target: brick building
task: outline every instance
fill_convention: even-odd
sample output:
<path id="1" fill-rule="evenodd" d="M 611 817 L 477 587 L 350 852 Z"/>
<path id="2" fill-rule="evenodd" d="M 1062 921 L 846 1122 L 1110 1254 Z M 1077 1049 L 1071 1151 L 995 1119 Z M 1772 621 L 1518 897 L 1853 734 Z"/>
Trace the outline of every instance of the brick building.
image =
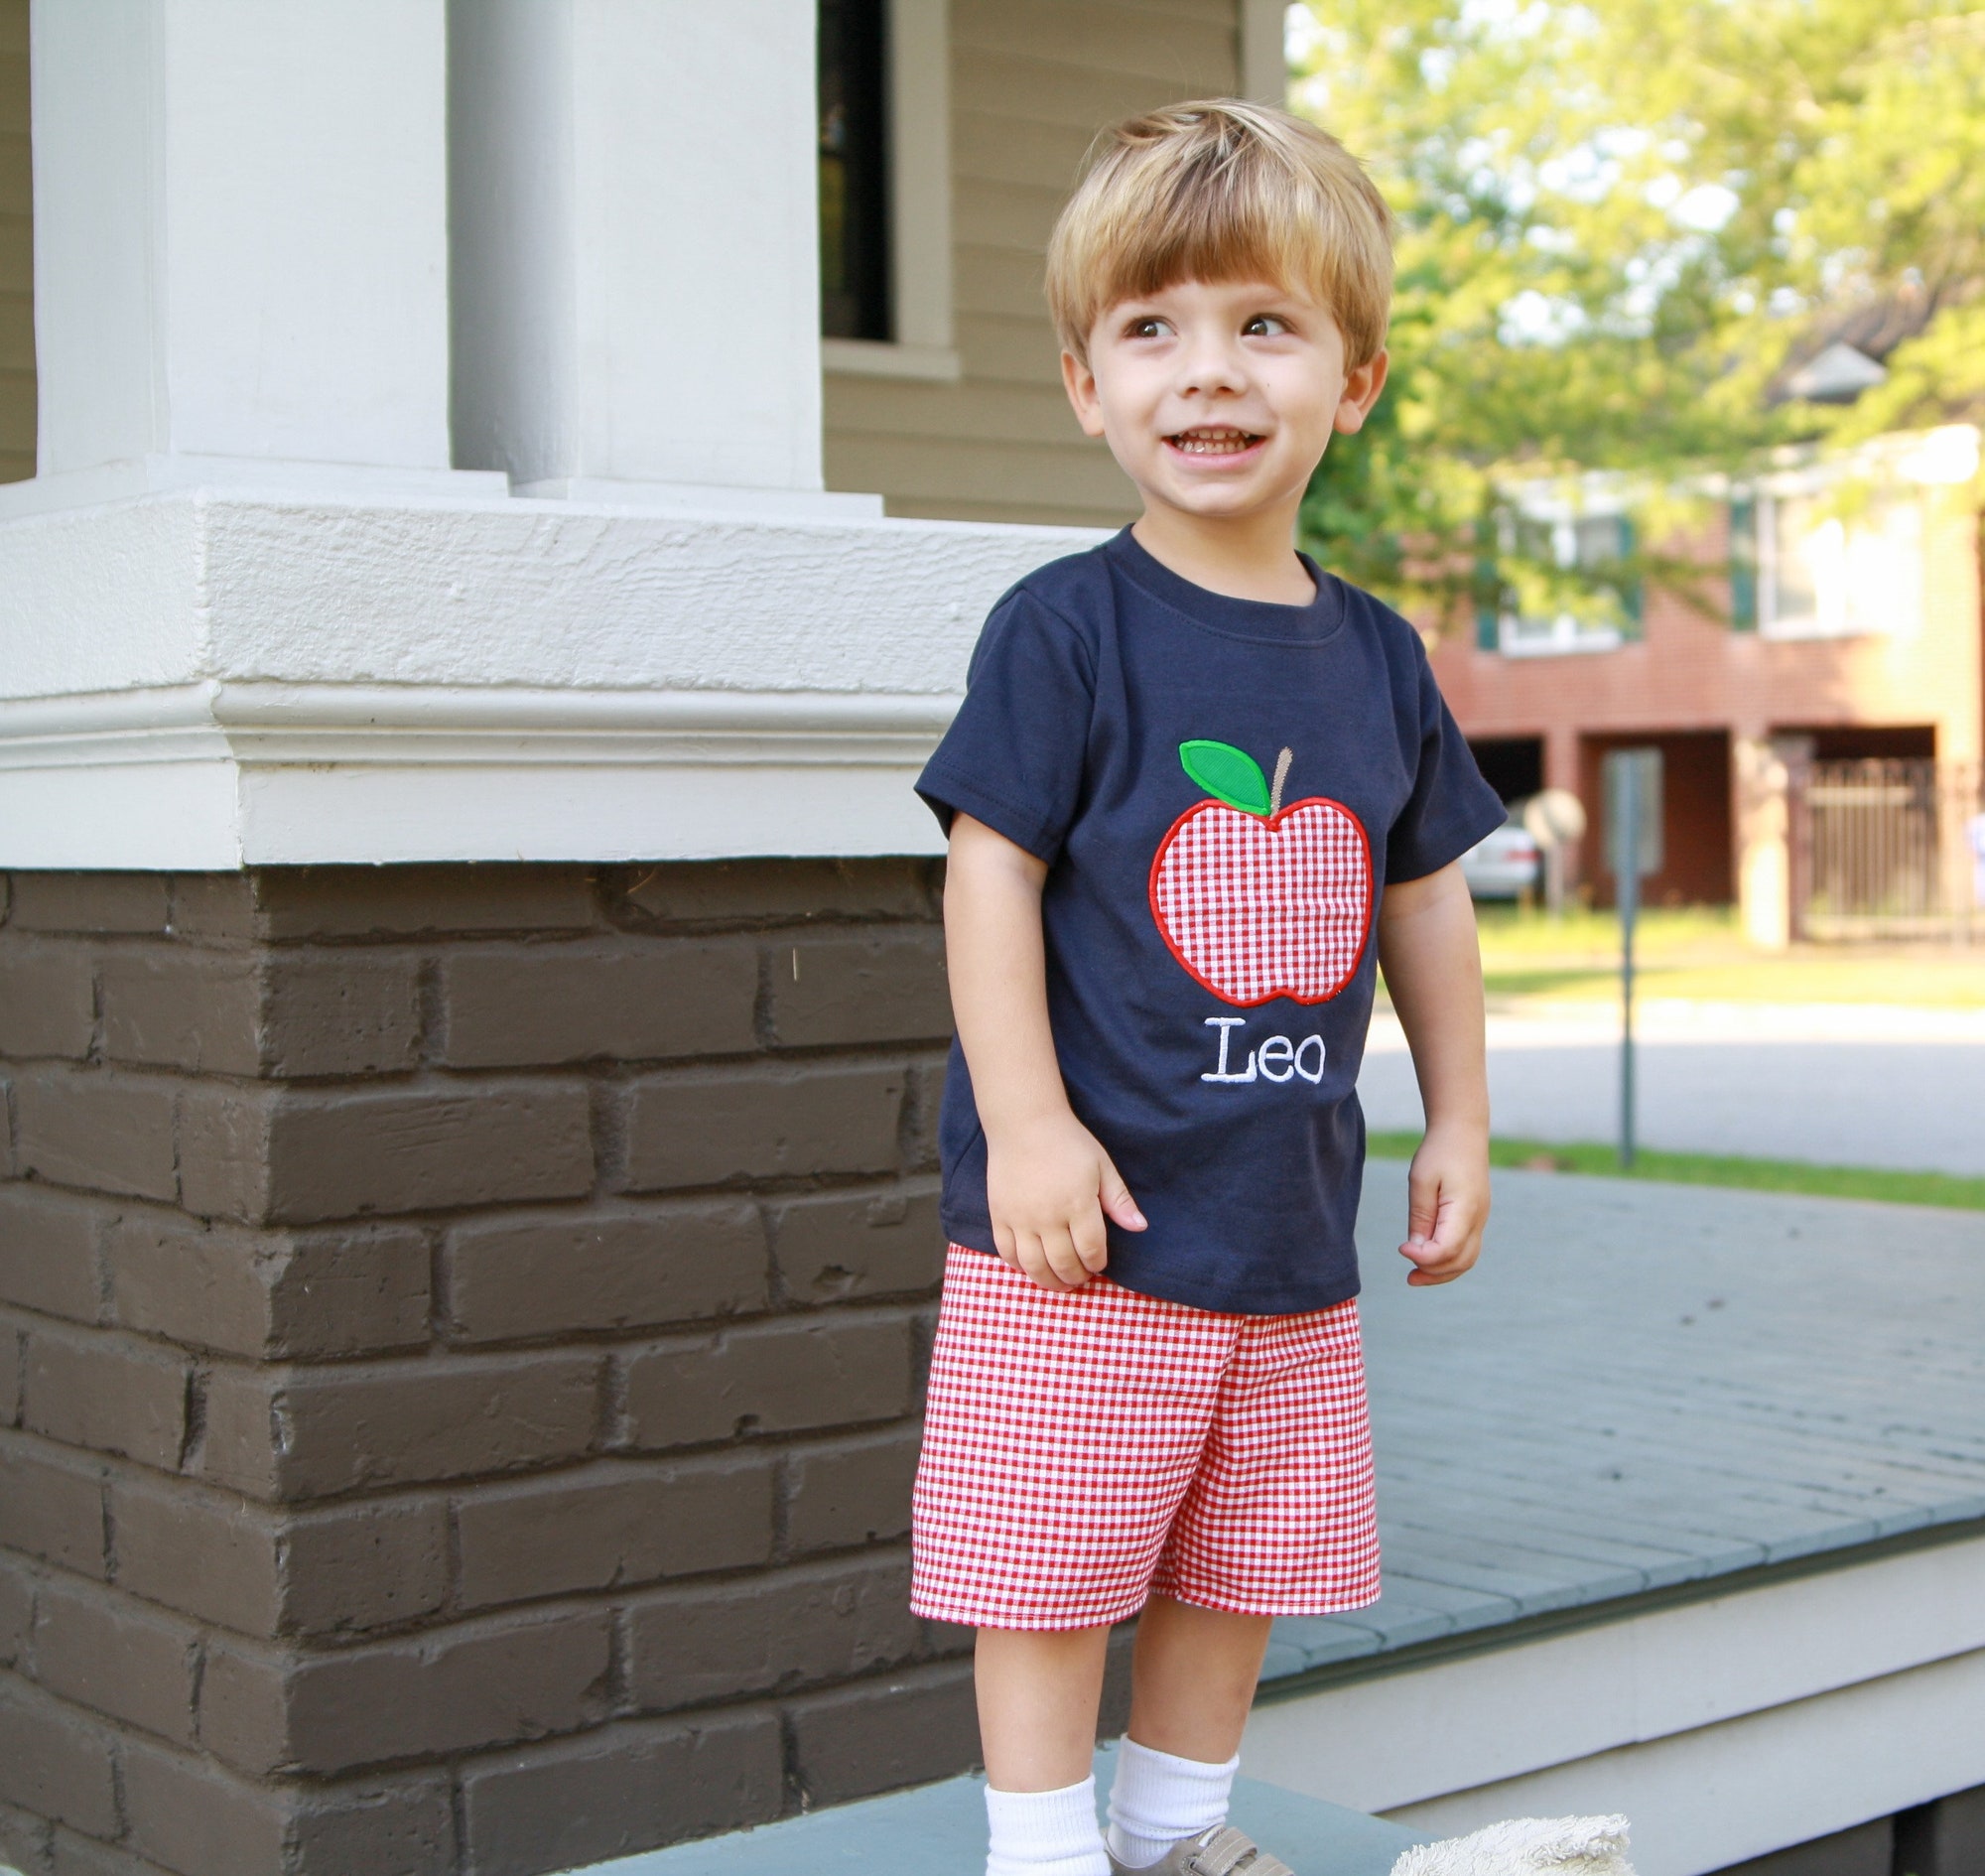
<path id="1" fill-rule="evenodd" d="M 1595 830 L 1600 822 L 1600 765 L 1606 750 L 1628 744 L 1661 749 L 1665 782 L 1664 871 L 1647 883 L 1654 901 L 1743 902 L 1746 928 L 1768 944 L 1788 936 L 1787 768 L 1803 760 L 1917 759 L 1973 774 L 1985 748 L 1985 614 L 1981 614 L 1975 429 L 1962 425 L 1781 466 L 1749 483 L 1703 495 L 1695 535 L 1672 545 L 1712 570 L 1694 595 L 1654 587 L 1591 616 L 1532 617 L 1485 611 L 1472 638 L 1447 635 L 1432 652 L 1440 684 L 1488 774 L 1510 800 L 1551 785 L 1580 795 Z M 1521 491 L 1520 515 L 1563 565 L 1603 565 L 1632 533 L 1631 492 L 1596 476 L 1580 487 Z M 1611 889 L 1590 837 L 1580 858 L 1588 882 L 1602 898 Z"/>
<path id="2" fill-rule="evenodd" d="M 1128 485 L 1067 417 L 1037 276 L 1049 221 L 1095 124 L 1187 93 L 1280 88 L 1280 8 L 1230 0 L 350 0 L 299 8 L 221 0 L 0 0 L 0 1862 L 31 1876 L 529 1876 L 954 1772 L 977 1754 L 964 1643 L 905 1612 L 907 1496 L 938 1259 L 931 1136 L 947 1029 L 934 826 L 907 786 L 949 713 L 985 607 L 1019 573 L 1128 516 Z"/>

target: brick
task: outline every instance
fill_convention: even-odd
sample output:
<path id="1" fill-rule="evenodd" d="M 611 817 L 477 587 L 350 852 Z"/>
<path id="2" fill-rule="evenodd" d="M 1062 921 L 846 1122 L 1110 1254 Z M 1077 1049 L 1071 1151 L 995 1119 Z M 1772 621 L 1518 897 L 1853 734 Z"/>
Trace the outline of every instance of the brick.
<path id="1" fill-rule="evenodd" d="M 445 1773 L 339 1789 L 329 1798 L 308 1800 L 299 1806 L 292 1824 L 294 1876 L 456 1876 L 457 1840 L 451 1785 Z"/>
<path id="2" fill-rule="evenodd" d="M 131 1849 L 174 1871 L 202 1876 L 269 1876 L 283 1868 L 288 1819 L 285 1796 L 235 1778 L 202 1760 L 131 1738 L 123 1747 L 124 1793 Z"/>
<path id="3" fill-rule="evenodd" d="M 931 1666 L 868 1678 L 847 1687 L 791 1699 L 785 1707 L 799 1782 L 811 1806 L 824 1806 L 951 1777 L 979 1763 L 980 1748 L 971 1667 L 962 1663 Z"/>
<path id="4" fill-rule="evenodd" d="M 513 1358 L 471 1357 L 311 1370 L 217 1370 L 208 1381 L 202 1475 L 254 1498 L 311 1498 L 368 1487 L 482 1475 L 576 1457 L 593 1444 L 598 1413 L 600 1358 L 589 1352 L 565 1351 Z"/>
<path id="5" fill-rule="evenodd" d="M 120 1478 L 110 1488 L 110 1521 L 118 1586 L 158 1604 L 252 1635 L 274 1634 L 280 1618 L 279 1522 L 235 1499 L 180 1481 L 171 1485 Z"/>
<path id="6" fill-rule="evenodd" d="M 670 1576 L 762 1564 L 772 1554 L 774 1478 L 769 1460 L 729 1455 L 666 1468 L 611 1462 L 518 1486 L 483 1489 L 462 1500 L 455 1513 L 460 1604 L 470 1609 L 544 1596 L 650 1582 Z"/>
<path id="7" fill-rule="evenodd" d="M 33 1584 L 18 1560 L 0 1556 L 0 1669 L 13 1668 L 21 1658 L 26 1646 L 33 1615 Z"/>
<path id="8" fill-rule="evenodd" d="M 769 1299 L 764 1229 L 755 1207 L 741 1204 L 659 1207 L 637 1214 L 522 1222 L 480 1222 L 454 1228 L 446 1241 L 451 1334 L 460 1341 L 477 1342 L 634 1329 L 675 1321 L 691 1321 L 761 1309 Z"/>
<path id="9" fill-rule="evenodd" d="M 62 1566 L 82 1575 L 100 1578 L 105 1574 L 104 1505 L 104 1468 L 57 1452 L 17 1434 L 0 1435 L 0 1545 Z"/>
<path id="10" fill-rule="evenodd" d="M 394 1499 L 297 1518 L 286 1528 L 278 1556 L 281 1570 L 279 1625 L 284 1632 L 323 1637 L 353 1634 L 414 1620 L 437 1612 L 447 1600 L 449 1573 L 447 1507 L 439 1500 Z"/>
<path id="11" fill-rule="evenodd" d="M 788 1544 L 794 1555 L 894 1540 L 908 1533 L 911 1491 L 918 1449 L 918 1429 L 908 1428 L 802 1448 L 787 1455 L 785 1483 L 785 1526 Z"/>
<path id="12" fill-rule="evenodd" d="M 36 1678 L 44 1687 L 76 1705 L 183 1744 L 192 1741 L 197 1629 L 141 1610 L 128 1599 L 98 1587 L 45 1583 L 37 1599 L 34 1638 Z"/>
<path id="13" fill-rule="evenodd" d="M 0 1801 L 97 1836 L 115 1835 L 118 1825 L 110 1736 L 12 1675 L 0 1675 Z"/>
<path id="14" fill-rule="evenodd" d="M 52 1876 L 51 1840 L 56 1828 L 45 1819 L 10 1805 L 0 1803 L 0 1867 L 18 1872 L 18 1876 Z"/>
<path id="15" fill-rule="evenodd" d="M 105 961 L 101 976 L 105 1058 L 116 1061 L 178 1068 L 193 1072 L 253 1076 L 261 1065 L 257 1035 L 260 995 L 252 958 L 179 949 L 115 953 Z"/>
<path id="16" fill-rule="evenodd" d="M 23 1416 L 26 1426 L 62 1443 L 128 1457 L 162 1470 L 177 1470 L 186 1440 L 189 1369 L 185 1363 L 135 1339 L 107 1332 L 39 1329 L 27 1339 L 23 1393 Z"/>
<path id="17" fill-rule="evenodd" d="M 468 1067 L 554 1065 L 591 1060 L 644 1060 L 752 1051 L 757 1046 L 754 1023 L 758 974 L 756 948 L 745 941 L 651 945 L 632 950 L 622 947 L 467 948 L 444 959 L 441 972 L 446 1063 Z"/>
<path id="18" fill-rule="evenodd" d="M 17 872 L 12 875 L 11 926 L 22 931 L 92 933 L 165 933 L 169 923 L 168 876 L 159 872 Z"/>
<path id="19" fill-rule="evenodd" d="M 716 1335 L 673 1341 L 625 1358 L 625 1438 L 637 1450 L 713 1442 L 750 1433 L 775 1433 L 900 1417 L 910 1409 L 910 1343 L 906 1317 L 853 1319 L 829 1316 L 725 1331 Z"/>
<path id="20" fill-rule="evenodd" d="M 685 1074 L 636 1084 L 628 1106 L 626 1184 L 634 1191 L 717 1184 L 747 1177 L 792 1177 L 828 1172 L 873 1172 L 894 1169 L 905 1077 L 901 1064 L 860 1064 L 771 1071 Z"/>
<path id="21" fill-rule="evenodd" d="M 176 1876 L 158 1865 L 121 1848 L 58 1827 L 53 1834 L 50 1867 L 51 1876 Z"/>
<path id="22" fill-rule="evenodd" d="M 420 1039 L 417 967 L 411 959 L 331 952 L 318 957 L 260 957 L 184 951 L 113 956 L 102 971 L 105 1053 L 113 1059 L 178 1067 L 197 1072 L 302 1077 L 401 1072 L 416 1065 Z"/>
<path id="23" fill-rule="evenodd" d="M 264 969 L 262 1013 L 262 1060 L 267 1073 L 284 1078 L 391 1074 L 416 1067 L 422 1042 L 417 960 L 335 952 L 309 958 L 277 957 Z"/>
<path id="24" fill-rule="evenodd" d="M 173 875 L 171 882 L 171 931 L 178 937 L 242 939 L 259 935 L 255 909 L 254 874 L 239 871 L 220 873 L 185 873 Z"/>
<path id="25" fill-rule="evenodd" d="M 101 1311 L 96 1240 L 102 1212 L 94 1205 L 19 1183 L 0 1185 L 0 1299 L 23 1307 L 83 1322 L 95 1321 Z"/>
<path id="26" fill-rule="evenodd" d="M 812 1196 L 783 1201 L 770 1209 L 774 1261 L 785 1295 L 795 1301 L 815 1303 L 933 1290 L 941 1279 L 945 1243 L 938 1212 L 939 1194 L 935 1183 L 926 1181 L 865 1193 Z"/>
<path id="27" fill-rule="evenodd" d="M 843 936 L 810 935 L 767 946 L 771 1023 L 776 1042 L 783 1047 L 873 1044 L 877 1042 L 948 1039 L 953 1028 L 942 933 L 930 927 Z"/>
<path id="28" fill-rule="evenodd" d="M 595 929 L 599 922 L 590 871 L 578 866 L 504 865 L 262 868 L 251 873 L 254 900 L 252 935 L 271 939 L 423 936 L 429 934 L 562 931 Z"/>
<path id="29" fill-rule="evenodd" d="M 280 1518 L 228 1496 L 183 1482 L 173 1487 L 119 1479 L 112 1491 L 111 1517 L 119 1586 L 157 1603 L 254 1637 L 347 1635 L 414 1620 L 440 1609 L 448 1590 L 446 1510 L 439 1501 L 401 1497 Z"/>
<path id="30" fill-rule="evenodd" d="M 844 919 L 937 919 L 941 864 L 915 858 L 690 862 L 611 870 L 602 878 L 610 904 L 658 925 L 734 924 Z"/>
<path id="31" fill-rule="evenodd" d="M 429 1340 L 431 1259 L 427 1239 L 413 1228 L 352 1226 L 301 1233 L 260 1234 L 209 1227 L 174 1215 L 127 1216 L 108 1235 L 106 1255 L 115 1313 L 120 1324 L 186 1344 L 260 1359 L 318 1359 L 418 1347 Z"/>
<path id="32" fill-rule="evenodd" d="M 611 1641 L 609 1612 L 593 1609 L 577 1616 L 444 1634 L 299 1660 L 216 1645 L 209 1650 L 199 1693 L 200 1742 L 223 1761 L 259 1777 L 275 1773 L 329 1776 L 368 1764 L 437 1756 L 577 1731 L 605 1718 Z"/>
<path id="33" fill-rule="evenodd" d="M 463 1772 L 465 1863 L 478 1876 L 533 1876 L 768 1821 L 779 1815 L 783 1799 L 781 1743 L 777 1719 L 769 1713 L 744 1710 L 688 1722 L 621 1724 L 579 1742 L 500 1756 L 471 1765 Z"/>
<path id="34" fill-rule="evenodd" d="M 1895 1868 L 1900 1876 L 1969 1876 L 1985 1867 L 1985 1784 L 1898 1813 L 1895 1818 Z"/>
<path id="35" fill-rule="evenodd" d="M 372 1214 L 393 1214 L 488 1203 L 569 1198 L 587 1194 L 594 1179 L 589 1093 L 582 1084 L 555 1084 L 436 1091 L 339 1094 L 189 1091 L 181 1129 L 186 1208 L 198 1214 L 258 1222 L 309 1224 Z"/>
<path id="36" fill-rule="evenodd" d="M 899 1665 L 913 1659 L 922 1645 L 922 1624 L 909 1612 L 910 1568 L 908 1556 L 897 1553 L 844 1564 L 808 1567 L 654 1594 L 633 1605 L 628 1616 L 630 1693 L 639 1709 L 657 1712 L 833 1681 Z"/>
<path id="37" fill-rule="evenodd" d="M 12 1058 L 53 1057 L 81 1060 L 90 1054 L 94 1030 L 93 964 L 88 954 L 72 947 L 0 944 L 0 1053 Z"/>
<path id="38" fill-rule="evenodd" d="M 131 1080 L 99 1071 L 47 1070 L 21 1074 L 15 1086 L 20 1170 L 51 1183 L 166 1200 L 176 1197 L 172 1090 L 161 1083 Z"/>

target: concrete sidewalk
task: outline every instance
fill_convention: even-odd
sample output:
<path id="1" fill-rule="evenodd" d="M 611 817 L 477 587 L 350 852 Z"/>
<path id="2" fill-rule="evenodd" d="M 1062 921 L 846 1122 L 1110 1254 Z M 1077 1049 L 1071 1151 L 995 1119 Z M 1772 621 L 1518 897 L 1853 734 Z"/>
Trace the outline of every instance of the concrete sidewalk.
<path id="1" fill-rule="evenodd" d="M 1858 1005 L 1723 1005 L 1654 1000 L 1640 1010 L 1639 1139 L 1653 1147 L 1985 1176 L 1985 1010 Z M 1502 1136 L 1556 1140 L 1608 1140 L 1617 1133 L 1620 1019 L 1617 1005 L 1570 1003 L 1489 1018 L 1490 1067 L 1496 1131 Z M 1359 1091 L 1372 1129 L 1417 1129 L 1422 1110 L 1397 1021 L 1382 1014 L 1375 1021 Z"/>

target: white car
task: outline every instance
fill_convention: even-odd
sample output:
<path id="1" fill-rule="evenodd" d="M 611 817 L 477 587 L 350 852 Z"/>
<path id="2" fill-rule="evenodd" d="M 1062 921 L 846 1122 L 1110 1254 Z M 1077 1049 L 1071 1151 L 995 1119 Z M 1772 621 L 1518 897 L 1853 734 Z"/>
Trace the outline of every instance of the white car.
<path id="1" fill-rule="evenodd" d="M 1513 818 L 1467 851 L 1461 858 L 1462 872 L 1475 899 L 1514 899 L 1538 885 L 1540 875 L 1541 854 L 1536 841 L 1518 819 Z"/>

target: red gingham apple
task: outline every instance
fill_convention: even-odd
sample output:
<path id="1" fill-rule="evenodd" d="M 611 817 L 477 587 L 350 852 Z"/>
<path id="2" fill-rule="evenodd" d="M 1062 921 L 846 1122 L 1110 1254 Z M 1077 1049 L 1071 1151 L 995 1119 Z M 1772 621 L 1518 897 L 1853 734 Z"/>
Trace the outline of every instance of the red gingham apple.
<path id="1" fill-rule="evenodd" d="M 1365 829 L 1346 806 L 1323 797 L 1307 797 L 1284 808 L 1279 801 L 1293 753 L 1282 749 L 1271 790 L 1258 764 L 1243 750 L 1218 741 L 1190 740 L 1179 746 L 1185 771 L 1217 799 L 1198 803 L 1177 818 L 1156 851 L 1149 881 L 1149 899 L 1157 927 L 1178 962 L 1201 985 L 1228 1004 L 1249 1007 L 1280 998 L 1311 1005 L 1337 997 L 1357 970 L 1370 929 L 1374 894 L 1371 857 Z"/>

